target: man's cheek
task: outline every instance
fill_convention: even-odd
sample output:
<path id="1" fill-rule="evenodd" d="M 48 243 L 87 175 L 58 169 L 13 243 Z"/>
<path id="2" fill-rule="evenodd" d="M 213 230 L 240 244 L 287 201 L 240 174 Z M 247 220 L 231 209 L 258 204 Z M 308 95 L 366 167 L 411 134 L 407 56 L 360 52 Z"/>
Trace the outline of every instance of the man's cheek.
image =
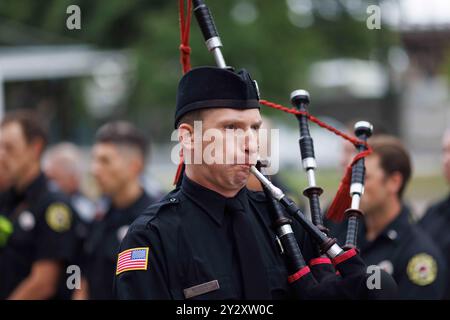
<path id="1" fill-rule="evenodd" d="M 223 142 L 224 158 L 227 164 L 233 163 L 234 162 L 236 146 L 235 144 L 234 137 L 232 136 L 226 136 L 226 137 Z"/>

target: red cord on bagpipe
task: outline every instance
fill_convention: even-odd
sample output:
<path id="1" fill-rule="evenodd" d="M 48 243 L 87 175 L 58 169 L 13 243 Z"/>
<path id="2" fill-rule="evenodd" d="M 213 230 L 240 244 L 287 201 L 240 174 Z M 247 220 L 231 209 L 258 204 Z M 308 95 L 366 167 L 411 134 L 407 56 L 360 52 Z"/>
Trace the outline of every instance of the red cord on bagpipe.
<path id="1" fill-rule="evenodd" d="M 190 58 L 191 49 L 189 45 L 190 30 L 192 11 L 192 1 L 188 0 L 186 11 L 187 9 L 187 14 L 185 14 L 185 9 L 186 5 L 184 0 L 179 0 L 179 13 L 180 33 L 180 37 L 181 43 L 179 47 L 180 51 L 180 61 L 183 70 L 183 74 L 187 72 L 191 69 Z"/>
<path id="2" fill-rule="evenodd" d="M 350 207 L 351 203 L 350 190 L 352 165 L 360 159 L 369 155 L 373 151 L 367 143 L 356 138 L 348 135 L 329 125 L 308 113 L 292 108 L 288 108 L 278 104 L 265 100 L 259 100 L 260 104 L 288 113 L 296 115 L 305 115 L 309 120 L 341 137 L 355 145 L 364 145 L 368 149 L 359 153 L 354 157 L 351 163 L 347 168 L 344 176 L 341 181 L 337 192 L 334 199 L 327 212 L 327 218 L 338 222 L 343 220 L 345 210 Z M 190 58 L 191 49 L 189 45 L 190 30 L 192 11 L 192 0 L 187 0 L 187 7 L 185 0 L 179 0 L 179 11 L 180 33 L 181 43 L 179 47 L 180 51 L 180 58 L 183 74 L 187 72 L 191 69 Z M 181 153 L 179 163 L 174 181 L 175 185 L 181 177 L 183 165 L 183 156 Z M 185 14 L 185 8 L 187 12 Z"/>
<path id="3" fill-rule="evenodd" d="M 180 52 L 180 61 L 182 68 L 183 75 L 191 69 L 190 58 L 191 49 L 189 45 L 190 33 L 191 20 L 192 12 L 192 1 L 190 0 L 187 1 L 187 8 L 184 0 L 179 0 L 179 13 L 180 35 L 180 44 L 179 48 Z M 183 167 L 184 159 L 182 152 L 180 150 L 180 159 L 174 179 L 173 184 L 176 185 L 180 179 L 183 171 Z M 187 12 L 185 14 L 185 7 Z"/>
<path id="4" fill-rule="evenodd" d="M 347 166 L 346 171 L 341 181 L 333 201 L 328 209 L 326 216 L 329 219 L 336 222 L 341 222 L 344 218 L 344 211 L 351 206 L 351 200 L 350 191 L 352 167 L 358 160 L 371 154 L 372 150 L 367 143 L 356 138 L 348 135 L 329 125 L 306 112 L 291 108 L 286 107 L 266 100 L 260 100 L 260 104 L 288 113 L 296 115 L 304 115 L 311 121 L 350 142 L 356 146 L 362 144 L 368 149 L 359 153 L 354 157 L 351 163 Z"/>

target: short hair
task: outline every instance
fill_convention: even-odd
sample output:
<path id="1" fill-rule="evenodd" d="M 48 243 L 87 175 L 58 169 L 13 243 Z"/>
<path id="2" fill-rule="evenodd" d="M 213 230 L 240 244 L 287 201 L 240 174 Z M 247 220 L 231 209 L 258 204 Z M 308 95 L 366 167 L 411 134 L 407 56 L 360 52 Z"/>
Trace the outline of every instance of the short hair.
<path id="1" fill-rule="evenodd" d="M 82 164 L 82 155 L 80 150 L 75 144 L 68 142 L 62 142 L 49 148 L 44 156 L 44 167 L 48 167 L 49 163 L 54 163 L 55 159 L 59 160 L 58 165 L 63 166 L 65 171 L 69 173 L 77 176 L 81 176 L 83 167 Z"/>
<path id="2" fill-rule="evenodd" d="M 203 114 L 205 110 L 206 109 L 198 109 L 189 112 L 182 116 L 179 121 L 178 127 L 178 129 L 181 124 L 186 123 L 192 126 L 193 126 L 195 121 L 199 121 L 203 120 Z"/>
<path id="3" fill-rule="evenodd" d="M 403 179 L 402 184 L 398 192 L 399 199 L 402 198 L 404 191 L 412 173 L 412 167 L 409 153 L 401 141 L 396 137 L 388 135 L 376 135 L 369 139 L 369 144 L 373 150 L 374 153 L 380 157 L 380 165 L 384 172 L 389 176 L 396 172 L 400 173 Z"/>
<path id="4" fill-rule="evenodd" d="M 95 143 L 111 143 L 116 145 L 120 145 L 129 146 L 137 149 L 145 159 L 148 151 L 148 141 L 145 136 L 140 130 L 130 123 L 126 121 L 113 121 L 105 124 L 99 128 L 96 134 L 95 139 Z"/>
<path id="5" fill-rule="evenodd" d="M 3 127 L 7 125 L 12 123 L 16 123 L 20 126 L 26 141 L 28 144 L 33 142 L 37 139 L 41 139 L 43 143 L 43 147 L 42 150 L 44 150 L 48 142 L 48 138 L 47 129 L 38 113 L 32 110 L 24 109 L 12 111 L 6 113 L 0 124 L 0 127 Z"/>

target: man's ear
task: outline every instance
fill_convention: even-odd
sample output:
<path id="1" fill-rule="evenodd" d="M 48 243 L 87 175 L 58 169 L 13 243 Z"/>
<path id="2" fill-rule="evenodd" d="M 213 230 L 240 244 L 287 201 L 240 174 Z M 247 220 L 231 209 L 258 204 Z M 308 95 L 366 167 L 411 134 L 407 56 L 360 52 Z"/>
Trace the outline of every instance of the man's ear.
<path id="1" fill-rule="evenodd" d="M 183 123 L 179 126 L 178 131 L 178 140 L 183 149 L 192 150 L 194 146 L 194 131 L 193 126 L 190 125 L 186 123 Z"/>
<path id="2" fill-rule="evenodd" d="M 389 180 L 388 185 L 389 191 L 394 192 L 392 193 L 398 194 L 399 191 L 403 183 L 403 177 L 400 172 L 394 172 L 389 176 Z"/>

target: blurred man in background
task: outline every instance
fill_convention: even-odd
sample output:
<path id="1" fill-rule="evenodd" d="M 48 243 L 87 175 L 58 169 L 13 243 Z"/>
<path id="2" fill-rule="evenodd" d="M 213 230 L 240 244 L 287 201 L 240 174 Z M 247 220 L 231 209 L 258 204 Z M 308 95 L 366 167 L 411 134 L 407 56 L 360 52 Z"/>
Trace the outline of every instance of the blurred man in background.
<path id="1" fill-rule="evenodd" d="M 44 157 L 43 166 L 45 174 L 51 181 L 55 189 L 59 190 L 69 196 L 72 204 L 83 223 L 87 224 L 91 223 L 94 218 L 95 212 L 95 206 L 92 201 L 83 194 L 81 190 L 81 186 L 83 175 L 83 159 L 81 151 L 75 144 L 64 142 L 53 146 L 46 153 Z"/>
<path id="2" fill-rule="evenodd" d="M 6 168 L 3 164 L 3 162 L 0 162 L 0 193 L 2 193 L 6 191 L 10 188 L 11 184 L 11 179 Z"/>
<path id="3" fill-rule="evenodd" d="M 47 176 L 54 183 L 56 187 L 65 193 L 70 194 L 74 194 L 78 193 L 80 188 L 82 175 L 82 163 L 83 161 L 80 150 L 74 144 L 67 142 L 62 142 L 50 147 L 46 152 L 43 159 L 43 167 Z"/>
<path id="4" fill-rule="evenodd" d="M 151 204 L 152 200 L 143 189 L 140 182 L 140 177 L 144 169 L 147 146 L 147 141 L 141 132 L 128 122 L 119 121 L 106 124 L 98 130 L 93 148 L 92 173 L 101 191 L 110 201 L 109 208 L 105 214 L 96 218 L 89 236 L 85 244 L 85 258 L 84 268 L 86 277 L 82 284 L 82 289 L 75 299 L 113 299 L 112 289 L 115 270 L 115 263 L 119 245 L 126 233 L 129 226 L 147 206 Z"/>
<path id="5" fill-rule="evenodd" d="M 47 179 L 41 171 L 41 156 L 46 146 L 47 138 L 46 132 L 36 115 L 30 111 L 17 111 L 6 114 L 0 125 L 0 156 L 1 166 L 7 172 L 9 183 L 11 187 L 2 197 L 0 205 L 1 218 L 0 271 L 0 299 L 33 299 L 68 298 L 70 293 L 65 280 L 65 267 L 73 257 L 75 245 L 75 239 L 72 231 L 73 213 L 65 197 L 49 190 Z"/>
<path id="6" fill-rule="evenodd" d="M 361 251 L 361 256 L 368 265 L 378 265 L 393 276 L 398 285 L 400 299 L 442 299 L 446 283 L 446 271 L 443 258 L 439 250 L 430 237 L 419 228 L 409 222 L 410 212 L 401 200 L 412 172 L 410 157 L 404 146 L 397 138 L 386 135 L 379 135 L 368 140 L 374 152 L 365 160 L 366 170 L 365 190 L 361 203 L 361 209 L 365 215 L 363 224 L 358 236 L 359 247 Z M 345 232 L 338 234 L 342 244 L 345 242 Z"/>
<path id="7" fill-rule="evenodd" d="M 82 251 L 89 232 L 89 230 L 95 216 L 97 209 L 95 203 L 84 195 L 81 191 L 81 186 L 83 171 L 83 159 L 81 151 L 75 144 L 64 142 L 55 145 L 48 150 L 44 156 L 43 165 L 44 172 L 50 181 L 50 185 L 53 190 L 57 190 L 63 193 L 68 197 L 76 215 L 76 218 L 73 223 L 74 225 L 73 229 L 77 240 L 76 252 L 73 264 L 77 265 L 81 264 Z"/>
<path id="8" fill-rule="evenodd" d="M 5 167 L 3 162 L 0 159 L 0 203 L 2 203 L 2 197 L 6 196 L 6 192 L 11 186 L 11 177 L 10 177 L 8 172 Z M 0 231 L 2 227 L 1 221 L 0 224 Z M 1 236 L 1 230 L 0 232 L 0 238 Z M 1 238 L 0 241 L 1 243 Z"/>
<path id="9" fill-rule="evenodd" d="M 446 198 L 432 205 L 427 209 L 423 218 L 419 221 L 419 225 L 429 234 L 440 248 L 444 255 L 447 263 L 447 270 L 450 270 L 450 198 L 449 194 Z M 447 129 L 442 140 L 442 161 L 444 177 L 449 184 L 450 182 L 450 129 Z M 450 299 L 450 283 L 447 282 L 447 287 L 445 297 L 446 299 Z"/>

